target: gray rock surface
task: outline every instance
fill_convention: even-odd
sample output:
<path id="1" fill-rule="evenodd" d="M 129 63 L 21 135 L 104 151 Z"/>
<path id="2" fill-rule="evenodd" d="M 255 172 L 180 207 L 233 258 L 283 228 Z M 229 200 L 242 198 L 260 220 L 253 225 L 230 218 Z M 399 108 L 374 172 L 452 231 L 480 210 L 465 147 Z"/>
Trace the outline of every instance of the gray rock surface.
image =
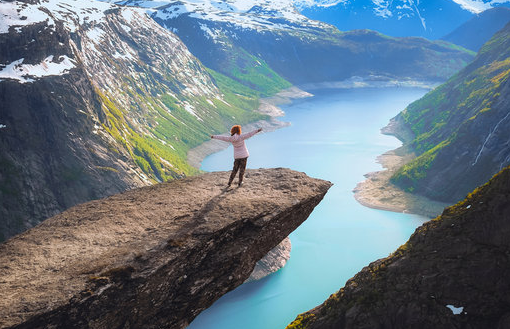
<path id="1" fill-rule="evenodd" d="M 291 241 L 289 237 L 286 237 L 283 241 L 270 251 L 260 260 L 256 264 L 254 269 L 249 277 L 246 282 L 250 282 L 254 281 L 259 280 L 279 270 L 285 266 L 286 262 L 290 259 L 291 247 Z"/>
<path id="2" fill-rule="evenodd" d="M 184 328 L 203 310 L 221 296 L 244 282 L 249 276 L 257 261 L 277 245 L 306 219 L 331 186 L 330 182 L 309 178 L 306 174 L 286 169 L 247 170 L 244 186 L 225 190 L 229 172 L 217 172 L 142 188 L 76 206 L 7 241 L 0 246 L 0 328 Z"/>

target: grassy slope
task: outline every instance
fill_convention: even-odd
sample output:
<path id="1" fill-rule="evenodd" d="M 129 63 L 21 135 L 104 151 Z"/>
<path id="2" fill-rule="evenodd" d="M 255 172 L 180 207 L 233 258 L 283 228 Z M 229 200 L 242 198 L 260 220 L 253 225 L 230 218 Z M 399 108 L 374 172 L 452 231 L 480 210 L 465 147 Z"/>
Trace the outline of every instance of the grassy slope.
<path id="1" fill-rule="evenodd" d="M 258 90 L 253 89 L 213 70 L 207 70 L 223 96 L 224 101 L 215 98 L 209 99 L 202 97 L 186 99 L 176 99 L 173 95 L 167 94 L 156 97 L 144 97 L 131 88 L 125 88 L 133 99 L 142 99 L 153 111 L 150 115 L 146 126 L 141 129 L 136 129 L 131 121 L 125 117 L 126 112 L 134 109 L 124 109 L 114 102 L 114 97 L 96 90 L 102 101 L 108 119 L 103 127 L 115 140 L 117 146 L 111 143 L 111 151 L 118 152 L 116 148 L 120 146 L 126 149 L 136 164 L 147 176 L 152 181 L 165 181 L 183 176 L 197 174 L 198 170 L 190 166 L 186 161 L 186 157 L 188 150 L 209 139 L 210 134 L 223 132 L 234 124 L 242 124 L 268 118 L 255 111 L 258 107 L 258 99 L 263 96 L 271 95 L 291 85 L 278 76 L 262 63 L 259 68 L 255 68 L 251 71 L 237 73 L 240 80 L 247 83 L 251 81 Z M 191 103 L 199 110 L 204 111 L 209 115 L 205 121 L 197 119 L 184 108 L 186 102 Z"/>
<path id="2" fill-rule="evenodd" d="M 475 61 L 457 74 L 444 84 L 429 93 L 419 100 L 409 105 L 401 114 L 402 119 L 412 130 L 416 137 L 410 144 L 419 156 L 411 162 L 403 166 L 392 178 L 393 182 L 411 192 L 417 188 L 421 180 L 427 176 L 427 171 L 434 163 L 436 156 L 459 138 L 470 138 L 459 133 L 464 125 L 472 124 L 475 120 L 484 120 L 483 116 L 491 115 L 492 105 L 501 98 L 500 90 L 503 83 L 507 81 L 510 75 L 510 28 L 508 27 L 495 35 L 480 51 Z"/>

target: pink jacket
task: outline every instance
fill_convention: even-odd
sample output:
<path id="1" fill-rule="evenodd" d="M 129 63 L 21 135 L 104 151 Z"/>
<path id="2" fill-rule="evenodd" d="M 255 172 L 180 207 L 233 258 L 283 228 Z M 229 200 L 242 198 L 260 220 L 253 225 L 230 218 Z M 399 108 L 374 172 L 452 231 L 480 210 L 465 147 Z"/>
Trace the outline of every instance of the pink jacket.
<path id="1" fill-rule="evenodd" d="M 234 150 L 234 159 L 239 159 L 248 157 L 249 153 L 246 147 L 244 140 L 249 138 L 253 136 L 260 131 L 255 130 L 250 132 L 239 135 L 240 134 L 234 134 L 233 136 L 213 135 L 212 138 L 218 139 L 223 141 L 232 143 Z"/>

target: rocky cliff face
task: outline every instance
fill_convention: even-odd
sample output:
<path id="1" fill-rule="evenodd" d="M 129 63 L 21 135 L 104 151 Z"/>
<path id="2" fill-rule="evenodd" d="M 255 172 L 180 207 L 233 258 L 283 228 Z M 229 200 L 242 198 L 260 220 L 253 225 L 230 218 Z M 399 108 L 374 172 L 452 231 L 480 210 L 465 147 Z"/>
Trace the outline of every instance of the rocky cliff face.
<path id="1" fill-rule="evenodd" d="M 302 223 L 327 192 L 331 184 L 288 169 L 247 170 L 245 185 L 241 188 L 225 189 L 225 182 L 228 178 L 228 172 L 212 173 L 137 189 L 74 207 L 11 239 L 0 246 L 0 328 L 184 328 L 198 314 L 225 293 L 243 283 L 249 276 L 257 261 Z"/>
<path id="2" fill-rule="evenodd" d="M 390 256 L 372 263 L 347 282 L 345 286 L 318 307 L 299 316 L 288 328 L 318 328 L 322 329 L 339 328 L 510 328 L 509 290 L 510 283 L 510 167 L 507 167 L 484 186 L 477 189 L 464 200 L 453 206 L 445 209 L 442 215 L 418 228 L 407 243 Z"/>
<path id="3" fill-rule="evenodd" d="M 211 132 L 222 132 L 233 123 L 253 121 L 264 116 L 251 111 L 257 107 L 257 94 L 244 87 L 240 90 L 226 78 L 206 69 L 174 34 L 160 27 L 141 10 L 126 8 L 95 1 L 87 2 L 72 0 L 35 0 L 0 3 L 0 119 L 0 240 L 13 235 L 75 204 L 117 193 L 127 189 L 198 172 L 186 163 L 186 151 L 206 140 Z"/>
<path id="4" fill-rule="evenodd" d="M 476 187 L 482 184 L 510 163 L 510 78 L 510 23 L 482 47 L 475 60 L 446 83 L 433 90 L 421 99 L 411 104 L 397 116 L 396 121 L 414 133 L 413 139 L 405 141 L 405 145 L 411 147 L 419 156 L 414 160 L 403 166 L 392 178 L 393 182 L 408 191 L 424 195 L 433 199 L 448 202 L 456 202 L 461 199 Z"/>
<path id="5" fill-rule="evenodd" d="M 372 31 L 362 30 L 343 33 L 330 25 L 309 19 L 298 13 L 291 3 L 284 1 L 227 2 L 191 1 L 149 1 L 129 0 L 120 2 L 129 5 L 148 7 L 156 10 L 151 16 L 163 26 L 175 32 L 189 48 L 191 52 L 206 65 L 235 79 L 254 86 L 265 85 L 268 77 L 275 78 L 273 70 L 286 79 L 295 84 L 343 80 L 355 75 L 362 76 L 379 75 L 392 79 L 406 79 L 444 80 L 464 66 L 472 59 L 472 54 L 445 42 L 433 42 L 418 38 L 391 38 Z"/>

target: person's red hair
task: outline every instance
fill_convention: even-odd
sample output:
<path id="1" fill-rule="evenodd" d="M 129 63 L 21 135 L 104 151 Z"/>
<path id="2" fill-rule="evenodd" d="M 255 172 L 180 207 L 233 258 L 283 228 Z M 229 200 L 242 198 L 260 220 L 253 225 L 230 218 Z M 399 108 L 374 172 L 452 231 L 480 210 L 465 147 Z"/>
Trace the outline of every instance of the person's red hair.
<path id="1" fill-rule="evenodd" d="M 233 125 L 231 129 L 230 133 L 231 131 L 231 136 L 235 135 L 233 134 L 237 134 L 241 135 L 241 126 L 239 125 L 234 125 L 234 127 Z"/>

